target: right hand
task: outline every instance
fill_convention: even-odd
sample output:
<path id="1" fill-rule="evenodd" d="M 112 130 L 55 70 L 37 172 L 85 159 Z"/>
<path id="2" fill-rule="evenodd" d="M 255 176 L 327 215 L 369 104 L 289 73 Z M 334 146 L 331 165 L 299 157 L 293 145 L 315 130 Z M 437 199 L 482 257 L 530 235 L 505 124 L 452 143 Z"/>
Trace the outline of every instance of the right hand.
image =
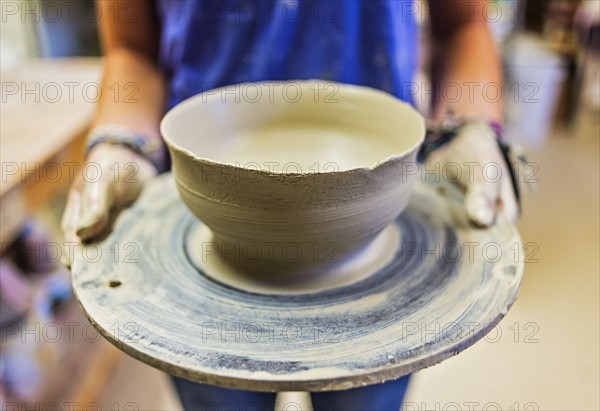
<path id="1" fill-rule="evenodd" d="M 99 144 L 88 153 L 84 166 L 84 171 L 89 167 L 89 173 L 78 173 L 70 189 L 61 225 L 64 232 L 66 242 L 92 241 L 106 233 L 110 219 L 110 214 L 117 212 L 122 208 L 132 203 L 139 196 L 145 182 L 157 174 L 157 170 L 148 160 L 126 147 L 109 144 Z"/>

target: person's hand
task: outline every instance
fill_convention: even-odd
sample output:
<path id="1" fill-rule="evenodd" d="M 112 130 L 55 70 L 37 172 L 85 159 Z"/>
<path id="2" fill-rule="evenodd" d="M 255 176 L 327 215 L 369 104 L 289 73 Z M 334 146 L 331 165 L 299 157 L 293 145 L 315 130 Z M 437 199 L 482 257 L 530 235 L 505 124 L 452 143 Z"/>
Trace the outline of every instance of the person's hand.
<path id="1" fill-rule="evenodd" d="M 518 219 L 519 209 L 513 187 L 510 172 L 501 152 L 492 129 L 483 124 L 469 124 L 462 128 L 458 135 L 447 144 L 430 153 L 426 161 L 427 170 L 443 170 L 442 177 L 457 183 L 465 189 L 465 206 L 467 214 L 471 222 L 480 227 L 488 227 L 494 224 L 497 213 L 503 213 L 512 223 Z"/>
<path id="2" fill-rule="evenodd" d="M 91 241 L 106 233 L 111 214 L 132 203 L 139 195 L 145 182 L 157 174 L 156 168 L 147 160 L 128 148 L 111 144 L 100 144 L 93 148 L 89 153 L 83 166 L 82 172 L 78 173 L 77 177 L 69 191 L 66 205 L 61 224 L 64 232 L 66 242 Z"/>

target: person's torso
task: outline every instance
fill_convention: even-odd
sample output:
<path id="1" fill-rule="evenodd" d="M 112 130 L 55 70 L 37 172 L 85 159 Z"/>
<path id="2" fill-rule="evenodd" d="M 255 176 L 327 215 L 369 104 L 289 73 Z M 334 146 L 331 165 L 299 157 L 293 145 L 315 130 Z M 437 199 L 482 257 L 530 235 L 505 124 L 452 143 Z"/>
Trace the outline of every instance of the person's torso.
<path id="1" fill-rule="evenodd" d="M 321 79 L 368 86 L 384 90 L 406 101 L 411 101 L 407 86 L 413 79 L 417 62 L 417 26 L 410 12 L 413 0 L 265 0 L 230 0 L 220 1 L 188 0 L 158 0 L 158 7 L 162 26 L 160 52 L 160 63 L 166 75 L 169 87 L 168 107 L 171 107 L 186 98 L 203 91 L 221 86 L 252 81 L 304 79 Z"/>

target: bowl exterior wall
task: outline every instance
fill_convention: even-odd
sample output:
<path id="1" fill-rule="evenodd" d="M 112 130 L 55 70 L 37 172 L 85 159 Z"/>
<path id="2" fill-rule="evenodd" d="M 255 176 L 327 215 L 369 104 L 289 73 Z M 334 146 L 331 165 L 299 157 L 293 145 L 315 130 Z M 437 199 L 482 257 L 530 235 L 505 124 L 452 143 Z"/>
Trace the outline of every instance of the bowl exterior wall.
<path id="1" fill-rule="evenodd" d="M 214 241 L 210 244 L 198 244 L 201 249 L 219 253 L 224 261 L 255 274 L 273 275 L 319 273 L 326 271 L 364 247 L 402 212 L 408 201 L 415 175 L 416 149 L 400 157 L 393 158 L 372 169 L 356 169 L 343 172 L 304 174 L 280 174 L 246 169 L 194 159 L 182 151 L 171 149 L 175 177 L 181 198 L 190 210 L 214 232 Z"/>

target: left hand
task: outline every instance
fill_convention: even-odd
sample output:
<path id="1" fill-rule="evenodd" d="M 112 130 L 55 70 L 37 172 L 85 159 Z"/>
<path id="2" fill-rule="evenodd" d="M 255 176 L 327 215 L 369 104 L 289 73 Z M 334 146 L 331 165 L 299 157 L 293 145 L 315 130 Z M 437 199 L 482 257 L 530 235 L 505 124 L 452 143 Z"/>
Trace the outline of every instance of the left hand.
<path id="1" fill-rule="evenodd" d="M 442 177 L 452 179 L 465 189 L 465 208 L 470 221 L 478 227 L 488 227 L 494 224 L 497 214 L 502 213 L 510 222 L 516 222 L 519 215 L 519 208 L 513 188 L 510 172 L 497 143 L 494 131 L 485 124 L 474 123 L 465 125 L 451 141 L 429 154 L 426 161 L 427 169 L 432 170 L 438 164 L 436 170 L 443 170 L 445 165 L 453 164 L 451 168 L 447 166 Z"/>

